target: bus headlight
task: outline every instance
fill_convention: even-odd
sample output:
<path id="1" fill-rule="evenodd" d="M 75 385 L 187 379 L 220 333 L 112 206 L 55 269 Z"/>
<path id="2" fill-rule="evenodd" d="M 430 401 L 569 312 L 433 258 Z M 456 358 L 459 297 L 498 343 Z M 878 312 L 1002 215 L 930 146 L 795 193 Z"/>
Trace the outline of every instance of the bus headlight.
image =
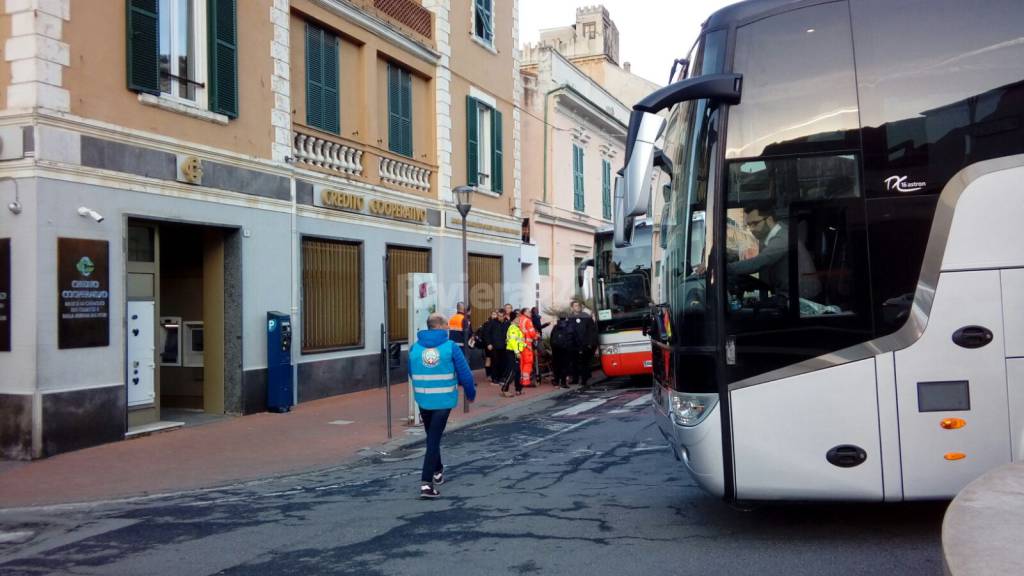
<path id="1" fill-rule="evenodd" d="M 605 355 L 618 355 L 620 350 L 619 345 L 615 344 L 610 345 L 604 345 L 600 346 L 600 354 L 604 356 Z"/>
<path id="2" fill-rule="evenodd" d="M 695 394 L 672 391 L 670 398 L 670 412 L 673 422 L 677 425 L 689 427 L 696 426 L 711 412 L 718 402 L 718 394 Z"/>

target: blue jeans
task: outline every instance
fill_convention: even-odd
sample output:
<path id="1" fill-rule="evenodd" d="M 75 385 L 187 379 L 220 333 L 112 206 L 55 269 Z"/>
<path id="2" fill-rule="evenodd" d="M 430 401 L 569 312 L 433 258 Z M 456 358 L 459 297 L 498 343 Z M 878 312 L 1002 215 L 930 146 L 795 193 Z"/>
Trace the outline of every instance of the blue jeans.
<path id="1" fill-rule="evenodd" d="M 422 482 L 431 482 L 434 474 L 443 471 L 440 448 L 441 440 L 451 409 L 426 410 L 421 408 L 420 413 L 427 436 L 425 454 L 421 477 Z"/>

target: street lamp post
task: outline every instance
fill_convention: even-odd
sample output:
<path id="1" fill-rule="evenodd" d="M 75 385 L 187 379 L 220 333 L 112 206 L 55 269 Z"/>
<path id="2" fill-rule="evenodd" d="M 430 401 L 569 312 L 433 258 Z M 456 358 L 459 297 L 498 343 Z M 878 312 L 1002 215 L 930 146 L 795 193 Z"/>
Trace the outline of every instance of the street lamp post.
<path id="1" fill-rule="evenodd" d="M 458 186 L 452 191 L 456 201 L 456 208 L 461 216 L 462 248 L 463 265 L 462 269 L 463 275 L 463 302 L 465 303 L 467 311 L 471 310 L 469 295 L 468 260 L 467 235 L 467 218 L 471 209 L 472 193 L 476 190 L 472 187 L 468 186 Z M 464 400 L 463 405 L 465 413 L 469 410 L 468 402 Z M 464 343 L 463 350 L 468 354 L 468 350 Z"/>

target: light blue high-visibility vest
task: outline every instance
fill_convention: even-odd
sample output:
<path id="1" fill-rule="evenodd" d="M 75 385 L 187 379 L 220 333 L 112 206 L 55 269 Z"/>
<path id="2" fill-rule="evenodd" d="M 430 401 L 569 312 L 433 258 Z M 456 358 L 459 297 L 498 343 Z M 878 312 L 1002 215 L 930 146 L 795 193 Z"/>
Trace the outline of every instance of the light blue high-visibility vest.
<path id="1" fill-rule="evenodd" d="M 427 348 L 418 343 L 414 344 L 409 355 L 409 371 L 416 402 L 422 409 L 431 410 L 453 408 L 458 404 L 458 382 L 452 357 L 454 344 L 450 341 L 446 341 L 436 348 Z"/>

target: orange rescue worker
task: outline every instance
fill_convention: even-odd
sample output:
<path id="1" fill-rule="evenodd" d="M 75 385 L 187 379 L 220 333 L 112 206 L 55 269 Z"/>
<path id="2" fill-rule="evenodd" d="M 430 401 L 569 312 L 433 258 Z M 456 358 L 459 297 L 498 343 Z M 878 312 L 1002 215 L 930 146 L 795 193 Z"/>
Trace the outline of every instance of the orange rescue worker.
<path id="1" fill-rule="evenodd" d="M 456 344 L 463 345 L 466 343 L 465 332 L 465 306 L 463 302 L 458 302 L 456 307 L 457 309 L 456 313 L 451 316 L 448 322 L 449 334 L 449 340 Z"/>
<path id="2" fill-rule="evenodd" d="M 534 353 L 533 342 L 538 339 L 538 334 L 534 327 L 527 308 L 523 308 L 517 318 L 517 322 L 525 341 L 525 347 L 519 357 L 522 386 L 531 386 L 531 376 L 534 365 Z"/>

